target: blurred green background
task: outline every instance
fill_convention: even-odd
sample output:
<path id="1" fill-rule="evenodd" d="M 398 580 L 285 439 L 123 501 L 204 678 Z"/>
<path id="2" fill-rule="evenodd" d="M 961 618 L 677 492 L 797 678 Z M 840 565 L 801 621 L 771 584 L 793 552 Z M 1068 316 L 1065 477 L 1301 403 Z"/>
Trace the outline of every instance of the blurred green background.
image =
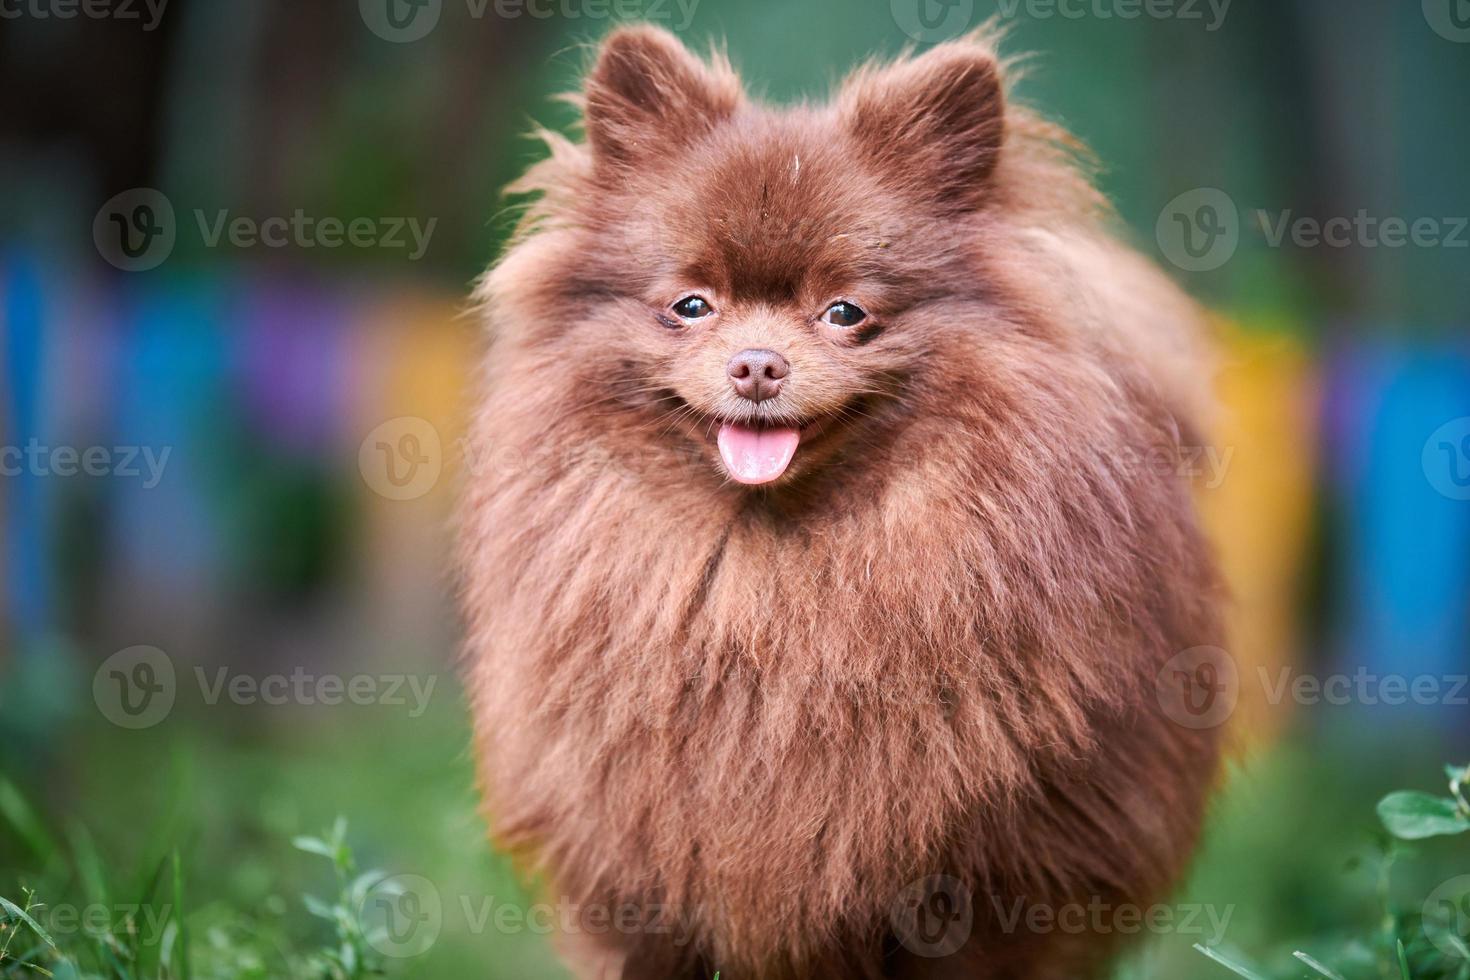
<path id="1" fill-rule="evenodd" d="M 1175 901 L 1230 915 L 1226 930 L 1152 935 L 1120 977 L 1230 977 L 1191 947 L 1204 942 L 1272 977 L 1315 975 L 1291 954 L 1303 949 L 1347 978 L 1393 976 L 1395 938 L 1420 935 L 1413 976 L 1470 978 L 1470 955 L 1432 943 L 1417 917 L 1436 887 L 1470 873 L 1465 836 L 1400 848 L 1389 871 L 1374 802 L 1396 788 L 1444 793 L 1441 763 L 1470 761 L 1470 582 L 1470 5 L 1463 1 L 816 0 L 802 3 L 726 0 L 371 0 L 126 3 L 0 0 L 0 534 L 0 895 L 20 904 L 31 887 L 64 958 L 0 915 L 0 976 L 29 975 L 28 961 L 105 976 L 183 976 L 210 977 L 351 975 L 377 963 L 398 977 L 558 977 L 542 928 L 494 918 L 530 900 L 484 837 L 454 660 L 458 635 L 446 558 L 466 389 L 480 331 L 464 299 L 515 223 L 500 189 L 540 155 L 533 122 L 571 131 L 576 117 L 552 96 L 575 88 L 592 44 L 618 19 L 652 19 L 699 49 L 722 42 L 756 94 L 779 102 L 822 98 L 860 60 L 946 39 L 996 16 L 1026 68 L 1014 95 L 1063 123 L 1092 147 L 1124 234 L 1220 314 L 1222 426 L 1201 466 L 1200 495 L 1235 590 L 1236 755 L 1195 874 Z M 362 942 L 349 970 L 339 923 L 312 914 L 304 893 L 336 900 L 334 864 L 291 841 L 325 833 L 342 815 L 358 869 L 380 868 L 438 904 L 426 950 Z M 1366 677 L 1342 698 L 1279 693 L 1282 678 Z M 1391 704 L 1384 681 L 1434 680 L 1436 695 Z M 89 932 L 57 912 L 97 907 L 108 925 Z M 152 928 L 127 910 L 167 911 Z"/>

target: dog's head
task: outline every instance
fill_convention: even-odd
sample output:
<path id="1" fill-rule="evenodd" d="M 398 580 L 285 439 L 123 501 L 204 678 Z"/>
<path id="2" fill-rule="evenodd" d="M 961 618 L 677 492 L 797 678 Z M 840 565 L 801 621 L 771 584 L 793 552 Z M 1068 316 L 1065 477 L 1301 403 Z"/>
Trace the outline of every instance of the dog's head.
<path id="1" fill-rule="evenodd" d="M 581 94 L 587 138 L 583 146 L 552 138 L 553 156 L 522 185 L 545 195 L 534 212 L 532 243 L 502 264 L 491 281 L 526 301 L 517 318 L 555 354 L 540 363 L 569 369 L 590 425 L 636 425 L 673 451 L 704 453 L 718 472 L 741 484 L 780 484 L 799 480 L 837 459 L 855 463 L 903 419 L 912 394 L 948 369 L 937 352 L 998 316 L 985 270 L 986 228 L 1003 205 L 997 178 L 1010 127 L 1000 64 L 988 42 L 973 37 L 851 75 L 829 103 L 774 109 L 750 100 L 723 57 L 697 58 L 664 30 L 636 26 L 615 31 L 602 45 Z"/>

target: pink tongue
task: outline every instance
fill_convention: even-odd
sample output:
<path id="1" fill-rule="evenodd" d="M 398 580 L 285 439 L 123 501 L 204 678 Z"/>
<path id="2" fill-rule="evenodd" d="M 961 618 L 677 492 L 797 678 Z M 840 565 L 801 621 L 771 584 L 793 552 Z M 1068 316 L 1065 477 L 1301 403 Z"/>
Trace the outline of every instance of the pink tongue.
<path id="1" fill-rule="evenodd" d="M 799 430 L 791 428 L 758 428 L 727 423 L 721 426 L 717 439 L 720 455 L 731 478 L 743 484 L 754 485 L 771 482 L 781 476 L 792 460 L 800 439 Z"/>

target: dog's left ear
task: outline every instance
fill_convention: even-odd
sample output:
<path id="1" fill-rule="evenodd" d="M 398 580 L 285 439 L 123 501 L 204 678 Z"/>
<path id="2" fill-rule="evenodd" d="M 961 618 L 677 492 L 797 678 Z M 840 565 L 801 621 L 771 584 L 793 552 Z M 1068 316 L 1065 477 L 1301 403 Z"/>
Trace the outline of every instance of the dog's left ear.
<path id="1" fill-rule="evenodd" d="M 680 149 L 735 112 L 744 97 L 737 76 L 721 58 L 708 66 L 695 57 L 668 31 L 646 25 L 618 28 L 602 43 L 596 63 L 586 81 L 584 96 L 586 129 L 597 167 L 617 169 L 632 167 Z"/>
<path id="2" fill-rule="evenodd" d="M 1005 102 L 999 63 L 991 50 L 976 42 L 961 41 L 935 47 L 921 56 L 879 69 L 861 71 L 846 82 L 839 105 L 849 132 L 883 175 L 905 189 L 929 194 L 944 211 L 968 211 L 984 202 L 992 174 L 999 158 L 1005 134 Z"/>

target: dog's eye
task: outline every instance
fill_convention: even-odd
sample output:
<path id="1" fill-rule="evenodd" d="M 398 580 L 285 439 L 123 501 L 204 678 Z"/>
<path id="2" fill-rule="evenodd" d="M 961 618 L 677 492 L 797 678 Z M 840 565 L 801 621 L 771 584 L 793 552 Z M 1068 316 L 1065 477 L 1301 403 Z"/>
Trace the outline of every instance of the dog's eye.
<path id="1" fill-rule="evenodd" d="M 694 295 L 685 298 L 675 303 L 672 309 L 679 317 L 690 320 L 706 317 L 714 312 L 712 307 L 702 296 Z"/>
<path id="2" fill-rule="evenodd" d="M 849 302 L 838 302 L 831 305 L 823 314 L 822 320 L 835 326 L 844 327 L 854 326 L 866 319 L 867 314 L 859 307 Z"/>

